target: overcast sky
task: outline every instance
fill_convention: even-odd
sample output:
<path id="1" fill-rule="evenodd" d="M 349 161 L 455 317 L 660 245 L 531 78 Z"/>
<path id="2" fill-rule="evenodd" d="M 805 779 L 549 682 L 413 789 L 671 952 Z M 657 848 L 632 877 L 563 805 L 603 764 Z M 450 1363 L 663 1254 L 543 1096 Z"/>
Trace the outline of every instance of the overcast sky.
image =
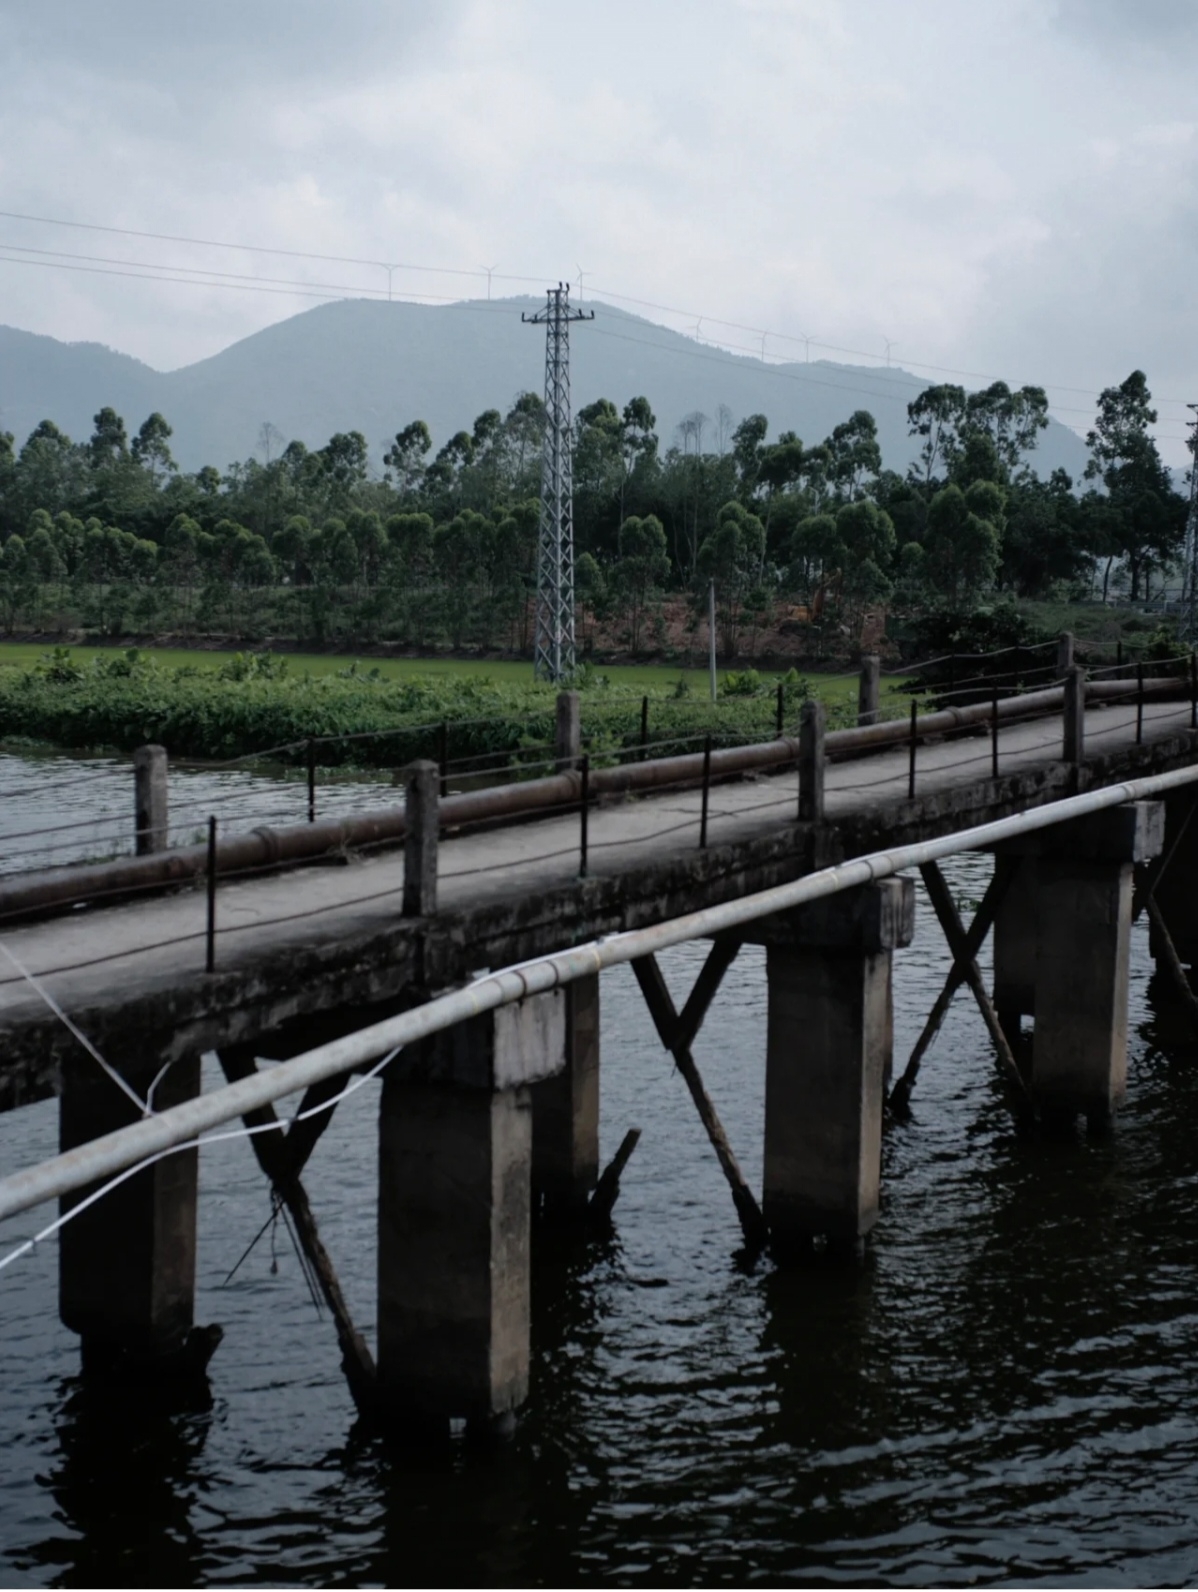
<path id="1" fill-rule="evenodd" d="M 782 357 L 886 358 L 933 377 L 933 365 L 1047 385 L 1059 418 L 1084 431 L 1096 391 L 1142 366 L 1159 401 L 1163 452 L 1180 465 L 1186 399 L 1198 401 L 1198 0 L 611 0 L 593 8 L 557 0 L 321 0 L 210 0 L 187 6 L 153 0 L 0 0 L 0 210 L 116 228 L 411 265 L 391 273 L 396 295 L 486 296 L 486 276 L 438 274 L 495 265 L 494 295 L 537 290 L 562 276 L 663 322 L 724 342 Z M 387 292 L 385 269 L 186 245 L 0 218 L 0 321 L 65 339 L 101 341 L 164 369 L 192 361 L 314 303 L 286 284 L 327 292 Z M 262 291 L 98 274 L 174 267 L 249 275 Z M 52 268 L 14 246 L 74 256 Z"/>

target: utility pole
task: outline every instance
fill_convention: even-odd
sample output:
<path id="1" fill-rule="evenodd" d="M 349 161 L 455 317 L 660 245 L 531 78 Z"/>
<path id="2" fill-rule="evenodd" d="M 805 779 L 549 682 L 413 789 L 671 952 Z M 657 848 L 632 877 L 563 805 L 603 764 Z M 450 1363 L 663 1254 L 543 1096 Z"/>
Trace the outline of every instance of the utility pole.
<path id="1" fill-rule="evenodd" d="M 538 533 L 534 676 L 557 683 L 572 676 L 575 667 L 573 526 L 572 515 L 572 451 L 568 329 L 570 322 L 594 319 L 594 313 L 570 309 L 568 284 L 561 283 L 547 292 L 547 307 L 533 315 L 521 314 L 523 323 L 546 325 L 545 410 L 540 521 Z"/>
<path id="2" fill-rule="evenodd" d="M 1185 561 L 1186 579 L 1188 583 L 1188 601 L 1187 622 L 1188 638 L 1192 647 L 1198 646 L 1198 558 L 1198 404 L 1190 404 L 1186 407 L 1195 412 L 1195 419 L 1191 424 L 1191 435 L 1187 442 L 1191 455 L 1190 478 L 1190 498 L 1186 532 Z"/>

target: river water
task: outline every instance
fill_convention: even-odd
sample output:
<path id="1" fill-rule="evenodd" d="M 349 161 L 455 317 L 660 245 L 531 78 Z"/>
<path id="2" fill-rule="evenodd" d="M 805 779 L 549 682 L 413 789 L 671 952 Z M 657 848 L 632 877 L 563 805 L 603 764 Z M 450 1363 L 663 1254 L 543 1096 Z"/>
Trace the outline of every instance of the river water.
<path id="1" fill-rule="evenodd" d="M 498 1454 L 455 1441 L 445 1453 L 415 1457 L 357 1430 L 329 1321 L 316 1315 L 284 1233 L 264 1238 L 227 1287 L 221 1283 L 269 1213 L 266 1187 L 244 1139 L 210 1146 L 202 1154 L 198 1320 L 225 1326 L 206 1397 L 183 1402 L 81 1387 L 74 1339 L 57 1322 L 53 1241 L 0 1274 L 0 1585 L 548 1584 L 781 1580 L 813 1584 L 1191 1584 L 1198 1569 L 1198 1049 L 1151 976 L 1145 933 L 1133 937 L 1129 1097 L 1111 1138 L 1062 1144 L 1018 1139 L 1002 1106 L 983 1025 L 960 994 L 918 1080 L 912 1122 L 886 1133 L 883 1213 L 862 1264 L 779 1271 L 767 1260 L 745 1270 L 731 1200 L 681 1081 L 659 1047 L 628 969 L 603 975 L 602 1143 L 606 1158 L 633 1123 L 644 1135 L 625 1176 L 612 1239 L 573 1254 L 538 1253 L 534 1276 L 533 1389 L 516 1438 Z M 309 1166 L 308 1189 L 355 1314 L 372 1337 L 376 1084 L 343 1103 Z M 744 950 L 695 1045 L 695 1056 L 751 1182 L 761 1183 L 765 993 L 761 953 Z M 945 947 L 921 895 L 916 943 L 896 960 L 896 1055 L 901 1066 L 948 967 Z M 56 1148 L 55 1106 L 48 1102 L 0 1117 L 0 1166 L 27 1164 Z M 964 908 L 981 896 L 989 865 L 971 857 L 956 862 L 950 880 Z M 663 959 L 676 996 L 694 979 L 703 950 L 684 946 Z M 0 1228 L 0 1251 L 31 1229 L 28 1217 Z M 112 790 L 125 801 L 128 774 L 112 767 Z M 22 778 L 5 758 L 0 789 Z M 264 782 L 252 801 L 277 801 Z"/>

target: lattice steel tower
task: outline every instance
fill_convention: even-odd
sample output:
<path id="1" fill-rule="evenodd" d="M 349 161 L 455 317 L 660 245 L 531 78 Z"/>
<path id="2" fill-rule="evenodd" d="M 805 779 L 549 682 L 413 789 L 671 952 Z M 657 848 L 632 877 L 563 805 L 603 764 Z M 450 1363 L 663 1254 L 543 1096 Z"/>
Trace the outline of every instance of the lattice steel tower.
<path id="1" fill-rule="evenodd" d="M 571 321 L 594 319 L 594 313 L 569 308 L 569 286 L 562 283 L 547 292 L 547 307 L 533 315 L 522 314 L 522 322 L 546 325 L 545 408 L 540 519 L 538 536 L 534 676 L 557 682 L 572 675 L 575 665 L 573 528 L 572 513 L 572 451 L 568 329 Z"/>

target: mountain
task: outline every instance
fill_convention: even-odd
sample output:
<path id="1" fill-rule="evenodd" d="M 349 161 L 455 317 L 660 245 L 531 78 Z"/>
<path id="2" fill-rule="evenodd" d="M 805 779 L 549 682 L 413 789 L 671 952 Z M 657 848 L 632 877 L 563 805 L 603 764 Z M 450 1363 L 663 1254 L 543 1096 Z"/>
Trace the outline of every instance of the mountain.
<path id="1" fill-rule="evenodd" d="M 545 332 L 520 320 L 544 301 L 509 299 L 438 306 L 350 300 L 322 305 L 264 329 L 193 365 L 165 373 L 95 343 L 69 344 L 0 325 L 0 426 L 23 440 L 41 418 L 51 418 L 77 440 L 90 436 L 93 415 L 105 404 L 118 409 L 132 433 L 149 412 L 162 411 L 175 430 L 171 446 L 182 469 L 194 470 L 209 462 L 222 468 L 255 452 L 262 423 L 270 421 L 284 437 L 321 447 L 335 431 L 362 430 L 377 462 L 391 437 L 412 419 L 425 419 L 438 446 L 488 407 L 506 411 L 520 391 L 543 391 Z M 603 303 L 594 303 L 595 319 L 571 328 L 571 383 L 575 410 L 601 396 L 622 404 L 643 393 L 656 412 L 663 448 L 672 443 L 682 418 L 700 410 L 711 418 L 706 445 L 714 445 L 717 409 L 725 404 L 735 422 L 757 411 L 769 416 L 771 437 L 790 429 L 812 445 L 859 408 L 874 414 L 886 465 L 904 471 L 915 450 L 906 428 L 906 406 L 929 382 L 900 368 L 843 365 L 823 360 L 780 364 L 720 350 Z M 1041 439 L 1034 463 L 1042 475 L 1061 465 L 1078 479 L 1087 455 L 1078 436 L 1054 419 Z"/>

